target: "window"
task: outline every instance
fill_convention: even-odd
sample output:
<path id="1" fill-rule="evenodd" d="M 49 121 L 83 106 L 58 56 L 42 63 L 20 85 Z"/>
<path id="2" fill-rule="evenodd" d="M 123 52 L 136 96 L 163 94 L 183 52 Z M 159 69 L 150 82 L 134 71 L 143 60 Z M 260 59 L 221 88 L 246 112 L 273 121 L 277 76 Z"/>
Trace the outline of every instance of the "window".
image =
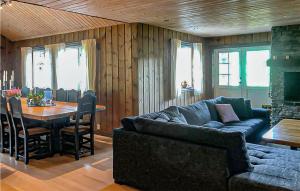
<path id="1" fill-rule="evenodd" d="M 27 53 L 25 65 L 26 86 L 31 88 L 35 87 L 44 88 L 53 88 L 52 86 L 54 81 L 53 76 L 53 72 L 56 72 L 56 76 L 57 88 L 62 88 L 68 90 L 72 89 L 85 91 L 87 88 L 87 66 L 84 54 L 80 45 L 71 45 L 64 48 L 57 49 L 56 53 L 51 53 L 50 49 L 39 48 Z M 52 66 L 55 62 L 56 71 L 52 71 Z M 57 55 L 56 57 L 53 55 Z M 56 59 L 54 63 L 54 59 Z"/>
<path id="2" fill-rule="evenodd" d="M 86 90 L 87 88 L 87 69 L 86 65 L 85 56 L 82 56 L 83 54 L 81 46 L 69 46 L 71 47 L 67 47 L 63 50 L 58 53 L 58 58 L 56 70 L 57 72 L 57 85 L 58 89 L 60 88 L 67 89 Z"/>
<path id="3" fill-rule="evenodd" d="M 33 87 L 47 88 L 51 88 L 52 86 L 52 78 L 51 63 L 47 60 L 46 59 L 45 54 L 45 50 L 43 49 L 39 50 L 33 50 L 33 63 L 32 61 L 33 67 Z M 29 78 L 32 76 L 28 76 Z"/>
<path id="4" fill-rule="evenodd" d="M 240 80 L 240 76 L 239 57 L 239 52 L 222 52 L 220 53 L 219 54 L 219 85 L 224 86 L 239 86 Z"/>
<path id="5" fill-rule="evenodd" d="M 246 80 L 247 86 L 254 87 L 269 87 L 270 80 L 269 79 L 270 74 L 270 70 L 268 66 L 267 65 L 267 60 L 269 59 L 270 55 L 270 51 L 268 50 L 251 50 L 246 52 Z"/>
<path id="6" fill-rule="evenodd" d="M 188 87 L 192 87 L 192 48 L 191 44 L 185 44 L 181 43 L 181 47 L 177 49 L 177 62 L 178 62 L 176 70 L 176 85 L 180 87 L 185 81 Z"/>
<path id="7" fill-rule="evenodd" d="M 269 82 L 270 70 L 267 65 L 267 61 L 270 56 L 270 52 L 269 47 L 248 47 L 244 48 L 233 48 L 217 50 L 217 59 L 216 57 L 218 72 L 218 86 L 230 86 L 235 87 L 239 86 L 256 87 L 269 87 Z"/>

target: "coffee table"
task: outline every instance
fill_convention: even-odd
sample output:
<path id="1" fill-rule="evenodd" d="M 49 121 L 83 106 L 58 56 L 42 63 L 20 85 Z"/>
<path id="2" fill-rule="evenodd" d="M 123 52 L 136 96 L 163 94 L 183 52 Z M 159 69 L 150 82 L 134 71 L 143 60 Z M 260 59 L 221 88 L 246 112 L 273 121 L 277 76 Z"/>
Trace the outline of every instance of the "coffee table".
<path id="1" fill-rule="evenodd" d="M 263 135 L 263 141 L 270 143 L 279 144 L 289 146 L 294 150 L 297 150 L 297 148 L 300 148 L 300 120 L 290 119 L 283 119 L 283 120 L 273 127 L 267 132 Z"/>

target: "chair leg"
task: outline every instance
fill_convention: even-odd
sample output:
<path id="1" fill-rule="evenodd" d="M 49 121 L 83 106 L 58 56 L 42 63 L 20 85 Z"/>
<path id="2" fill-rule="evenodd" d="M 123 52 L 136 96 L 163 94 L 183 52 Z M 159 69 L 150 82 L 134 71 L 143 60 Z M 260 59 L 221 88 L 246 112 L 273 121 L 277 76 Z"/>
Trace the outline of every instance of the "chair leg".
<path id="1" fill-rule="evenodd" d="M 11 157 L 13 156 L 14 152 L 14 147 L 13 142 L 14 144 L 13 139 L 14 135 L 13 137 L 13 132 L 10 128 L 9 137 L 9 153 Z"/>
<path id="2" fill-rule="evenodd" d="M 24 138 L 24 160 L 26 165 L 29 164 L 29 155 L 28 146 L 28 142 L 27 138 Z"/>
<path id="3" fill-rule="evenodd" d="M 1 140 L 0 145 L 1 143 L 0 147 L 1 145 L 0 152 L 3 153 L 4 153 L 4 134 L 3 129 L 1 123 L 0 126 L 1 124 L 0 131 L 0 136 L 1 139 L 0 142 Z"/>
<path id="4" fill-rule="evenodd" d="M 90 135 L 91 141 L 90 146 L 91 146 L 90 150 L 91 148 L 91 155 L 94 155 L 94 134 L 92 131 Z"/>
<path id="5" fill-rule="evenodd" d="M 19 160 L 19 141 L 17 136 L 15 136 L 15 154 L 16 160 Z"/>
<path id="6" fill-rule="evenodd" d="M 48 142 L 49 146 L 48 144 L 49 150 L 49 152 L 52 157 L 53 152 L 52 154 L 52 137 L 50 133 L 48 136 Z"/>
<path id="7" fill-rule="evenodd" d="M 62 156 L 64 151 L 64 140 L 63 135 L 64 134 L 60 133 L 60 156 Z"/>
<path id="8" fill-rule="evenodd" d="M 75 135 L 75 160 L 79 160 L 79 139 L 78 135 Z"/>

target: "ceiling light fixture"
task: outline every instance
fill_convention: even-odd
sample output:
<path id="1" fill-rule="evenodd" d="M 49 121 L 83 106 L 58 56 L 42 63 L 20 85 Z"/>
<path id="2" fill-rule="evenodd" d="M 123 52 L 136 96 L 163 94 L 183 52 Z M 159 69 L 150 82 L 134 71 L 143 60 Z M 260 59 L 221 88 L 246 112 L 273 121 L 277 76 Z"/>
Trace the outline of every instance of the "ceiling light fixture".
<path id="1" fill-rule="evenodd" d="M 4 9 L 3 8 L 5 5 L 12 6 L 12 0 L 0 0 L 0 9 Z"/>

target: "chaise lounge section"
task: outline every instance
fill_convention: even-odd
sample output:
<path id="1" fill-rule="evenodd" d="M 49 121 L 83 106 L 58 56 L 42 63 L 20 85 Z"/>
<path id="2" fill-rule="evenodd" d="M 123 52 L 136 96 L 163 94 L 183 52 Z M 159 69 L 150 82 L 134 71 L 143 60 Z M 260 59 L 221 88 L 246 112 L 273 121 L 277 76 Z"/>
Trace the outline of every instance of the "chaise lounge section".
<path id="1" fill-rule="evenodd" d="M 241 121 L 228 124 L 221 124 L 218 115 L 214 116 L 212 104 L 224 103 L 224 98 L 218 98 L 213 100 L 202 101 L 185 107 L 179 107 L 173 106 L 162 111 L 134 117 L 122 119 L 123 128 L 114 130 L 113 145 L 113 175 L 116 182 L 129 185 L 144 190 L 186 190 L 233 191 L 244 190 L 248 191 L 260 190 L 264 191 L 279 190 L 300 191 L 300 152 L 269 147 L 245 142 L 259 139 L 259 135 L 269 128 L 269 114 L 267 110 L 260 109 L 256 110 L 251 109 L 252 113 L 251 118 L 244 118 L 240 116 Z M 232 104 L 237 114 L 237 108 Z M 241 100 L 233 102 L 241 102 Z"/>

